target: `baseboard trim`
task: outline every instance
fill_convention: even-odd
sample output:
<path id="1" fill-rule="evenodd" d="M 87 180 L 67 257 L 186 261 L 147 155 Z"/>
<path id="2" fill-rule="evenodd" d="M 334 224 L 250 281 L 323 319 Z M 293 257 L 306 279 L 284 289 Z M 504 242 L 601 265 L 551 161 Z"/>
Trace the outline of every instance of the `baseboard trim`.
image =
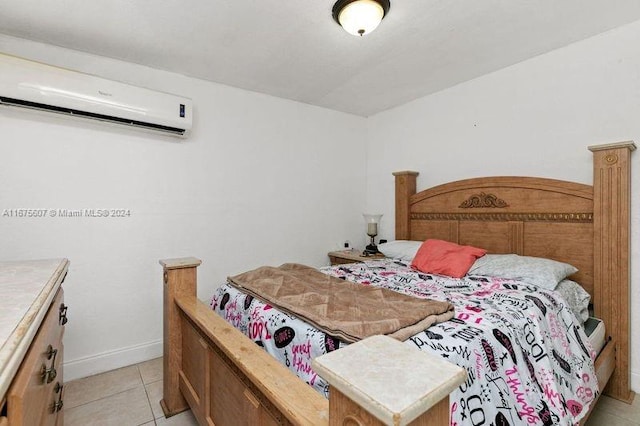
<path id="1" fill-rule="evenodd" d="M 631 389 L 638 394 L 640 394 L 640 373 L 635 372 L 631 372 Z"/>
<path id="2" fill-rule="evenodd" d="M 145 361 L 162 356 L 163 352 L 163 341 L 159 340 L 125 348 L 119 349 L 64 362 L 64 378 L 65 382 L 101 373 L 107 371 L 139 363 Z"/>

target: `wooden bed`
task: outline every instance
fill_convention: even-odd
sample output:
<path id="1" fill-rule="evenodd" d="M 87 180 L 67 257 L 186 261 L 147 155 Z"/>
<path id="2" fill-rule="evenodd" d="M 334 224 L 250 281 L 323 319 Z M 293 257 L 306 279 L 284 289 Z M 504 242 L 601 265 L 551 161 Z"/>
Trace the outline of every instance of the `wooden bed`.
<path id="1" fill-rule="evenodd" d="M 635 394 L 630 390 L 629 354 L 630 216 L 630 156 L 635 147 L 633 141 L 588 147 L 593 153 L 593 186 L 551 179 L 524 177 L 499 177 L 477 178 L 453 182 L 416 192 L 416 172 L 394 172 L 396 183 L 396 239 L 422 240 L 436 238 L 486 248 L 492 253 L 510 253 L 549 258 L 569 263 L 580 269 L 571 279 L 580 282 L 591 295 L 596 317 L 604 319 L 609 340 L 595 362 L 601 392 L 630 404 Z M 202 425 L 275 424 L 382 424 L 358 406 L 345 409 L 340 392 L 331 391 L 329 402 L 196 298 L 196 268 L 201 262 L 193 257 L 160 261 L 164 269 L 164 394 L 161 404 L 167 417 L 190 408 Z M 411 424 L 448 424 L 448 404 L 442 403 Z"/>

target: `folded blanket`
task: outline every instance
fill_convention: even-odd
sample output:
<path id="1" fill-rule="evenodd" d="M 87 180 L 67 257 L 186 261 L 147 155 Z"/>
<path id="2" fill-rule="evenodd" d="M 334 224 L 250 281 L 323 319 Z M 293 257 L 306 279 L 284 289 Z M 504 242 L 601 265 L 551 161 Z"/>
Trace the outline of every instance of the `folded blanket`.
<path id="1" fill-rule="evenodd" d="M 247 293 L 264 301 L 281 310 L 299 317 L 319 329 L 332 336 L 347 342 L 354 342 L 373 335 L 384 334 L 403 341 L 434 324 L 451 319 L 454 315 L 453 304 L 404 295 L 391 290 L 358 284 L 347 281 L 324 274 L 308 266 L 297 264 L 285 264 L 279 267 L 263 267 L 228 278 L 230 284 Z"/>

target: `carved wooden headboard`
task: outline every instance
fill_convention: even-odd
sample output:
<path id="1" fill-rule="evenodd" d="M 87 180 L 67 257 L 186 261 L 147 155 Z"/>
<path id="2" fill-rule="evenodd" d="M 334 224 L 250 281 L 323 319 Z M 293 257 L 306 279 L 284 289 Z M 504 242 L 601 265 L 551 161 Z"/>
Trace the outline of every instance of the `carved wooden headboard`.
<path id="1" fill-rule="evenodd" d="M 491 253 L 514 253 L 522 255 L 548 258 L 569 263 L 577 267 L 579 271 L 573 278 L 578 281 L 593 295 L 593 187 L 581 184 L 549 179 L 525 177 L 486 177 L 448 183 L 425 190 L 410 197 L 408 216 L 408 225 L 405 232 L 395 236 L 399 239 L 424 240 L 430 237 L 485 248 Z M 403 172 L 396 173 L 396 178 L 403 179 Z"/>
<path id="2" fill-rule="evenodd" d="M 593 186 L 545 178 L 523 177 L 489 177 L 469 179 L 443 184 L 416 193 L 416 172 L 407 171 L 394 173 L 396 181 L 396 238 L 421 241 L 431 237 L 487 249 L 491 253 L 509 253 L 548 258 L 572 264 L 580 270 L 570 278 L 578 282 L 591 294 L 596 316 L 604 320 L 609 334 L 615 339 L 617 348 L 616 369 L 605 392 L 625 401 L 631 398 L 629 365 L 630 197 L 630 154 L 635 148 L 633 141 L 590 147 L 593 152 L 594 175 Z"/>

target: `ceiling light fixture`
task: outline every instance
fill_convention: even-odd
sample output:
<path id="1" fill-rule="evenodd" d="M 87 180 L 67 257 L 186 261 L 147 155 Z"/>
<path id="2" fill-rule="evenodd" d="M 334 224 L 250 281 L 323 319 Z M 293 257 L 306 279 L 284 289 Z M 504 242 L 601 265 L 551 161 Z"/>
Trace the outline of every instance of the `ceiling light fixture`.
<path id="1" fill-rule="evenodd" d="M 339 0 L 334 4 L 332 12 L 334 20 L 340 24 L 347 32 L 353 35 L 360 36 L 367 34 L 376 29 L 389 10 L 390 6 L 390 0 Z"/>

